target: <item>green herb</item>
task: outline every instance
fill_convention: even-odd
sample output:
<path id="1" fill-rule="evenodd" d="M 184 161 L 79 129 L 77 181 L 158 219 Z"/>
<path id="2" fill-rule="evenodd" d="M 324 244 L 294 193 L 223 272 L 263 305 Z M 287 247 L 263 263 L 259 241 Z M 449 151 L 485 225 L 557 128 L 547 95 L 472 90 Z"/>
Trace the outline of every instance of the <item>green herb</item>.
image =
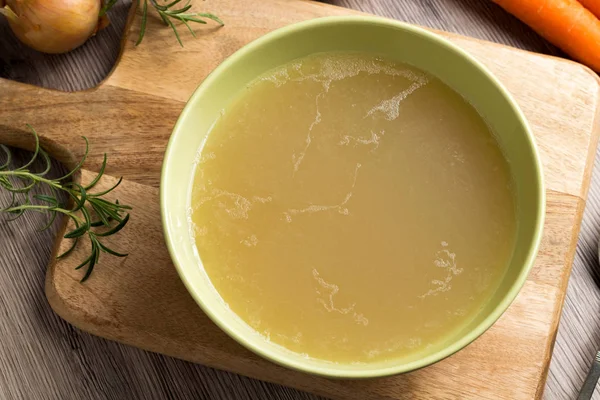
<path id="1" fill-rule="evenodd" d="M 119 257 L 124 257 L 128 254 L 121 254 L 109 248 L 101 242 L 101 238 L 110 236 L 120 231 L 129 222 L 129 216 L 127 212 L 131 207 L 107 200 L 103 197 L 112 191 L 121 184 L 122 179 L 109 189 L 96 193 L 89 192 L 102 179 L 107 163 L 106 153 L 100 169 L 94 180 L 86 186 L 73 182 L 69 179 L 82 167 L 89 153 L 89 144 L 87 138 L 83 137 L 86 145 L 85 153 L 74 169 L 59 179 L 51 179 L 45 178 L 51 167 L 50 159 L 47 153 L 40 147 L 39 136 L 33 128 L 28 125 L 34 135 L 36 144 L 33 156 L 25 165 L 15 169 L 10 169 L 12 157 L 11 151 L 5 145 L 0 145 L 0 149 L 6 154 L 7 158 L 6 162 L 0 166 L 0 187 L 12 193 L 12 203 L 4 208 L 0 208 L 0 213 L 13 214 L 11 221 L 18 219 L 27 211 L 40 212 L 48 215 L 48 222 L 41 230 L 48 229 L 59 214 L 65 215 L 73 221 L 75 228 L 71 231 L 65 234 L 64 238 L 73 240 L 72 246 L 57 258 L 63 258 L 71 253 L 80 239 L 87 236 L 91 245 L 91 254 L 76 269 L 87 268 L 81 282 L 87 280 L 98 262 L 101 253 L 106 253 Z M 31 190 L 41 184 L 48 186 L 54 195 L 30 195 Z M 45 164 L 44 170 L 38 174 L 28 170 L 38 157 L 42 158 Z M 67 193 L 72 200 L 72 207 L 60 203 L 56 195 L 61 191 Z M 19 202 L 20 197 L 25 199 Z"/>
<path id="2" fill-rule="evenodd" d="M 145 32 L 148 10 L 147 12 L 148 1 L 155 8 L 165 25 L 169 26 L 173 30 L 177 40 L 183 48 L 183 44 L 173 21 L 183 23 L 189 30 L 193 37 L 197 37 L 190 25 L 191 22 L 203 24 L 207 23 L 203 18 L 215 21 L 224 26 L 224 23 L 216 16 L 209 13 L 187 13 L 191 8 L 191 0 L 187 0 L 184 5 L 179 8 L 175 7 L 180 4 L 182 0 L 175 0 L 167 4 L 163 5 L 158 4 L 156 0 L 143 0 L 138 0 L 138 6 L 143 1 L 142 12 L 142 19 L 140 33 L 137 41 L 136 46 L 142 42 Z"/>
<path id="3" fill-rule="evenodd" d="M 119 0 L 107 0 L 102 7 L 99 14 L 100 17 L 104 16 L 116 3 Z"/>
<path id="4" fill-rule="evenodd" d="M 173 0 L 172 2 L 162 5 L 155 0 L 138 0 L 138 6 L 142 11 L 142 18 L 139 35 L 135 45 L 139 45 L 142 41 L 145 35 L 148 15 L 148 2 L 154 8 L 161 18 L 164 24 L 168 26 L 172 29 L 179 44 L 184 47 L 175 23 L 179 22 L 184 24 L 194 38 L 197 36 L 190 25 L 192 23 L 206 24 L 207 23 L 204 19 L 212 20 L 222 25 L 225 25 L 218 17 L 210 13 L 193 13 L 187 12 L 192 8 L 191 0 L 187 0 L 182 7 L 180 4 L 182 0 Z M 100 11 L 100 17 L 104 16 L 115 4 L 119 0 L 106 0 Z M 177 8 L 178 4 L 180 8 Z"/>

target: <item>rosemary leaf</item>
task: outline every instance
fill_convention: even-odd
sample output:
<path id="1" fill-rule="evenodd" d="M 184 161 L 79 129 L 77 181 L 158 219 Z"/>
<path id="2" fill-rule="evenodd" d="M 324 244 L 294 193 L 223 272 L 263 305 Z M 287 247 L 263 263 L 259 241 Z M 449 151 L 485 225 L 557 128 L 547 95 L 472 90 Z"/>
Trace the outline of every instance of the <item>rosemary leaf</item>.
<path id="1" fill-rule="evenodd" d="M 47 224 L 43 227 L 39 229 L 40 233 L 42 231 L 44 231 L 50 228 L 54 222 L 58 214 L 56 211 L 50 211 L 50 217 L 48 220 Z"/>
<path id="2" fill-rule="evenodd" d="M 44 161 L 46 165 L 45 169 L 41 172 L 40 173 L 36 173 L 35 175 L 40 176 L 45 176 L 50 171 L 51 167 L 51 161 L 47 153 L 44 151 L 40 149 L 40 153 L 39 153 L 44 159 Z"/>
<path id="3" fill-rule="evenodd" d="M 143 0 L 143 5 L 140 29 L 140 33 L 138 37 L 138 39 L 135 44 L 135 46 L 138 46 L 142 41 L 145 34 L 147 21 L 147 0 Z M 138 0 L 138 6 L 139 8 L 140 1 L 142 0 Z"/>
<path id="4" fill-rule="evenodd" d="M 202 17 L 207 18 L 216 22 L 222 25 L 224 25 L 224 23 L 220 18 L 213 14 L 209 13 L 196 13 L 195 15 L 199 17 Z"/>
<path id="5" fill-rule="evenodd" d="M 179 35 L 177 29 L 173 23 L 172 20 L 165 17 L 163 18 L 172 29 L 173 30 L 177 40 L 181 47 L 183 47 L 183 44 Z"/>
<path id="6" fill-rule="evenodd" d="M 100 237 L 104 237 L 113 235 L 123 229 L 127 223 L 129 219 L 129 214 L 128 213 L 120 223 L 110 230 L 106 232 L 95 234 Z"/>
<path id="7" fill-rule="evenodd" d="M 100 11 L 99 16 L 100 17 L 104 16 L 116 3 L 119 0 L 108 0 L 103 6 Z"/>
<path id="8" fill-rule="evenodd" d="M 92 260 L 92 258 L 95 258 L 95 255 L 92 254 L 80 264 L 76 267 L 73 269 L 77 270 L 82 268 Z"/>
<path id="9" fill-rule="evenodd" d="M 0 145 L 0 147 L 3 151 L 6 154 L 7 158 L 6 162 L 4 164 L 0 165 L 0 171 L 6 169 L 10 164 L 12 160 L 12 154 L 8 147 L 4 145 Z"/>
<path id="10" fill-rule="evenodd" d="M 34 135 L 35 139 L 35 148 L 34 153 L 29 162 L 17 169 L 17 171 L 27 171 L 27 168 L 34 163 L 37 158 L 38 154 L 39 154 L 40 148 L 39 136 L 38 136 L 36 131 L 29 125 L 27 125 L 30 129 Z"/>
<path id="11" fill-rule="evenodd" d="M 107 156 L 105 152 L 101 167 L 97 175 L 93 181 L 85 187 L 85 190 L 89 190 L 93 188 L 100 180 L 104 173 L 107 163 Z"/>
<path id="12" fill-rule="evenodd" d="M 33 195 L 34 199 L 35 199 L 49 203 L 53 206 L 54 206 L 58 207 L 59 205 L 58 201 L 55 197 L 44 195 Z"/>
<path id="13" fill-rule="evenodd" d="M 78 238 L 77 238 L 73 240 L 72 243 L 71 247 L 61 254 L 56 257 L 57 259 L 61 259 L 66 257 L 75 249 L 78 242 Z"/>
<path id="14" fill-rule="evenodd" d="M 91 195 L 91 197 L 93 197 L 97 198 L 105 195 L 111 192 L 119 186 L 122 182 L 123 178 L 121 176 L 117 182 L 117 183 L 110 188 L 104 191 Z"/>
<path id="15" fill-rule="evenodd" d="M 69 239 L 73 239 L 78 238 L 84 235 L 87 231 L 87 226 L 85 225 L 81 225 L 80 227 L 73 230 L 64 235 L 64 238 Z"/>
<path id="16" fill-rule="evenodd" d="M 100 242 L 98 240 L 98 244 L 101 250 L 112 255 L 119 257 L 126 257 L 128 254 L 119 253 L 107 247 Z"/>
<path id="17" fill-rule="evenodd" d="M 62 177 L 57 180 L 61 181 L 66 179 L 70 177 L 78 171 L 79 171 L 85 162 L 89 153 L 89 143 L 88 139 L 84 136 L 82 137 L 84 140 L 86 145 L 83 157 L 82 158 L 76 166 L 68 173 Z"/>

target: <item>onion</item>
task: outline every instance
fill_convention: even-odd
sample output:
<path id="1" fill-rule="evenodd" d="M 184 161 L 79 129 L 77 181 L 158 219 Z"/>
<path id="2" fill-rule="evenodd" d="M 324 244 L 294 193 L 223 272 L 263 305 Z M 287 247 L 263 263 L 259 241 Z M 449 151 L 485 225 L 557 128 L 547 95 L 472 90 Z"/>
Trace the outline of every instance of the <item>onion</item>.
<path id="1" fill-rule="evenodd" d="M 64 53 L 72 50 L 80 46 L 89 38 L 97 32 L 101 20 L 99 16 L 101 5 L 101 0 L 0 0 L 0 13 L 6 16 L 12 30 L 19 40 L 33 49 L 46 53 Z M 102 20 L 103 27 L 106 21 Z"/>

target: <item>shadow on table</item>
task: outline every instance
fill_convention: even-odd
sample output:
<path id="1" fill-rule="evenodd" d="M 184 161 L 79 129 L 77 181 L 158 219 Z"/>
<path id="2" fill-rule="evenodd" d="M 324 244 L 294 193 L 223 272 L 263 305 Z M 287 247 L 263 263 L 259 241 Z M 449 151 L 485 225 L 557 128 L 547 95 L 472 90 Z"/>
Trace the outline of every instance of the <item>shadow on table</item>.
<path id="1" fill-rule="evenodd" d="M 0 15 L 0 77 L 43 87 L 68 91 L 84 90 L 97 86 L 109 73 L 117 60 L 120 50 L 120 41 L 123 35 L 128 10 L 131 4 L 131 0 L 124 0 L 117 3 L 109 13 L 111 24 L 92 38 L 84 45 L 67 54 L 51 55 L 40 53 L 27 47 L 19 42 L 12 32 L 5 18 Z"/>

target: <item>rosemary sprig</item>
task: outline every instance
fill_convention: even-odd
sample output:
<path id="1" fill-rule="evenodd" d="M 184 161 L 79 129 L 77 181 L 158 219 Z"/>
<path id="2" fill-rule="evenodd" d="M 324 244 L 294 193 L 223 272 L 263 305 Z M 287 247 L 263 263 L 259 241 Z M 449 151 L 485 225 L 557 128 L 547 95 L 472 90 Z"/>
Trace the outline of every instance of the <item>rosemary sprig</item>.
<path id="1" fill-rule="evenodd" d="M 182 7 L 180 4 L 182 0 L 176 0 L 164 5 L 158 4 L 157 0 L 138 0 L 138 5 L 142 10 L 142 19 L 140 29 L 140 33 L 136 42 L 136 46 L 141 43 L 145 35 L 148 13 L 148 1 L 158 13 L 165 25 L 169 26 L 173 30 L 179 44 L 183 47 L 183 44 L 174 21 L 183 23 L 194 37 L 197 37 L 190 25 L 191 22 L 202 24 L 208 23 L 200 18 L 210 19 L 224 26 L 224 23 L 216 16 L 209 13 L 193 13 L 187 12 L 192 8 L 191 0 L 187 0 Z M 178 4 L 180 8 L 177 8 Z"/>
<path id="2" fill-rule="evenodd" d="M 35 138 L 35 149 L 32 158 L 24 165 L 15 169 L 10 169 L 12 157 L 10 149 L 4 145 L 0 145 L 0 149 L 6 154 L 7 160 L 0 167 L 0 188 L 5 189 L 12 194 L 11 203 L 6 207 L 0 209 L 0 213 L 13 214 L 11 221 L 19 218 L 28 211 L 48 214 L 48 223 L 40 230 L 45 230 L 49 228 L 60 213 L 73 221 L 75 228 L 65 234 L 64 238 L 73 240 L 72 246 L 57 258 L 63 258 L 71 253 L 80 239 L 87 236 L 91 245 L 91 254 L 76 269 L 87 267 L 81 282 L 86 281 L 99 261 L 100 253 L 107 253 L 119 257 L 124 257 L 128 255 L 114 251 L 101 242 L 101 238 L 107 237 L 117 233 L 129 222 L 129 215 L 127 211 L 132 207 L 108 200 L 103 197 L 118 187 L 122 179 L 109 189 L 96 193 L 89 192 L 102 179 L 107 163 L 106 153 L 100 169 L 94 180 L 85 186 L 68 180 L 82 167 L 89 153 L 89 141 L 83 136 L 86 146 L 85 153 L 75 168 L 61 178 L 51 179 L 45 177 L 50 170 L 51 163 L 48 154 L 41 148 L 38 133 L 28 124 Z M 54 195 L 31 195 L 31 190 L 40 184 L 47 185 Z M 43 158 L 45 166 L 43 172 L 35 173 L 28 169 L 39 157 Z M 73 201 L 71 207 L 60 203 L 56 195 L 59 191 L 66 192 Z M 22 202 L 17 201 L 19 197 L 25 198 Z M 92 215 L 98 219 L 93 219 Z"/>
<path id="3" fill-rule="evenodd" d="M 158 3 L 157 0 L 138 0 L 138 8 L 141 8 L 142 16 L 139 35 L 135 45 L 138 46 L 142 41 L 145 35 L 148 15 L 148 2 L 154 8 L 161 18 L 164 23 L 172 29 L 179 44 L 183 47 L 183 43 L 180 37 L 176 26 L 174 22 L 180 22 L 184 24 L 195 39 L 195 33 L 189 23 L 195 23 L 206 24 L 207 22 L 200 18 L 210 19 L 224 26 L 223 21 L 213 14 L 209 13 L 193 13 L 187 12 L 192 8 L 191 0 L 187 0 L 183 6 L 176 8 L 183 0 L 174 0 L 171 2 L 163 5 Z M 103 0 L 103 4 L 98 17 L 103 17 L 116 3 L 119 0 Z"/>

